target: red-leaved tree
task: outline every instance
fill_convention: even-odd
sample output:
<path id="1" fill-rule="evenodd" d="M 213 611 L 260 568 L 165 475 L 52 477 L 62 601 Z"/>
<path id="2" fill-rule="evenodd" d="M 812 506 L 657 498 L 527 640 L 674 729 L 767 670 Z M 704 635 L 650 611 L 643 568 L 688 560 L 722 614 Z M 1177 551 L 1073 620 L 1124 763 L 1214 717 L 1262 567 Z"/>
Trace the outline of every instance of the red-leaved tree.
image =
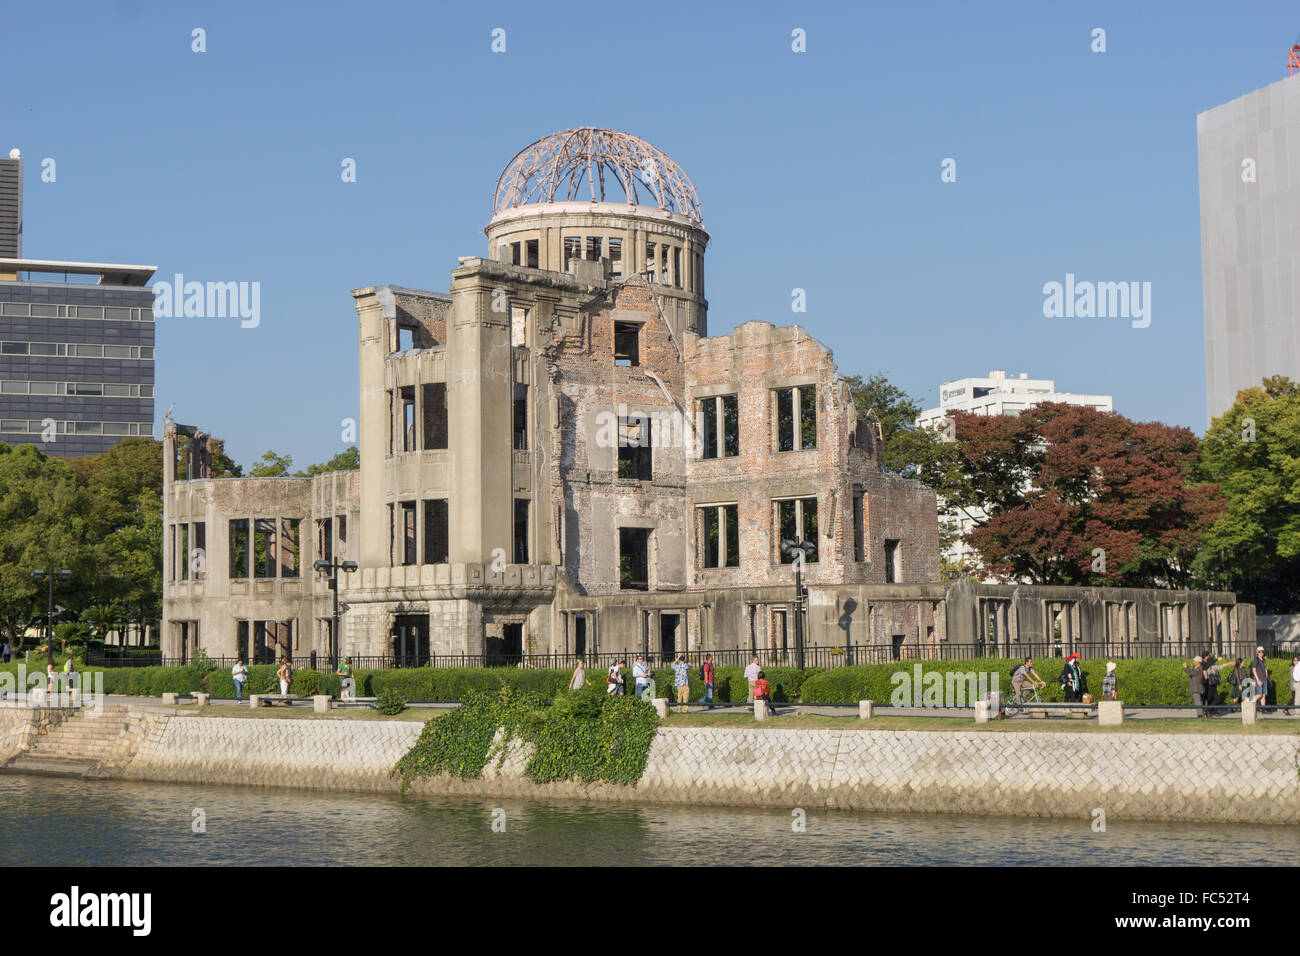
<path id="1" fill-rule="evenodd" d="M 1218 486 L 1194 481 L 1199 442 L 1190 430 L 1157 423 L 1137 423 L 1117 414 L 1057 403 L 1044 403 L 1015 416 L 984 416 L 953 412 L 956 429 L 955 461 L 942 492 L 950 506 L 968 511 L 984 509 L 965 539 L 979 554 L 984 571 L 1005 580 L 1027 580 L 1040 584 L 1186 587 L 1190 582 L 1190 567 L 1203 533 L 1225 508 Z"/>

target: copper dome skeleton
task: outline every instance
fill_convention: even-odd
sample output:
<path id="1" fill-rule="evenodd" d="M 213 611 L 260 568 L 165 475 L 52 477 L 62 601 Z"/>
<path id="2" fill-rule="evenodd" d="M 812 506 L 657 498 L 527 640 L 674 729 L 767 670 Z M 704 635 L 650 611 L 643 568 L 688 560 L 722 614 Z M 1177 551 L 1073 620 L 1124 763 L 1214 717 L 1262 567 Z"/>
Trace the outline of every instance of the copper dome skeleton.
<path id="1" fill-rule="evenodd" d="M 650 205 L 681 216 L 697 226 L 702 222 L 699 200 L 691 180 L 680 166 L 662 151 L 636 136 L 613 130 L 586 127 L 554 133 L 536 141 L 516 154 L 500 175 L 494 193 L 493 216 L 519 206 L 564 201 L 581 201 L 585 183 L 587 197 L 593 202 L 618 201 L 606 193 L 607 177 L 616 183 L 630 205 Z M 649 202 L 641 202 L 643 193 Z"/>

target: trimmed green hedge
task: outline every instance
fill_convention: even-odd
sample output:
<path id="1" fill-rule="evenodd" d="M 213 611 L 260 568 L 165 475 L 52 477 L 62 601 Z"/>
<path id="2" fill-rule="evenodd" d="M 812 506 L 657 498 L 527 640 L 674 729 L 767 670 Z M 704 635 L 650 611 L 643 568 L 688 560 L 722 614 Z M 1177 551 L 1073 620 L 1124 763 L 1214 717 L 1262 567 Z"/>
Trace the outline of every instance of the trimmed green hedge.
<path id="1" fill-rule="evenodd" d="M 818 670 L 772 667 L 764 669 L 776 702 L 853 703 L 867 698 L 887 707 L 897 686 L 892 679 L 897 672 L 912 675 L 918 662 L 923 672 L 997 673 L 1001 690 L 1010 692 L 1010 677 L 1018 659 L 985 659 L 909 661 Z M 553 699 L 568 686 L 572 671 L 501 668 L 420 668 L 354 672 L 358 696 L 375 697 L 389 691 L 410 700 L 462 700 L 474 692 L 496 697 L 503 688 Z M 94 669 L 103 673 L 105 693 L 159 697 L 163 692 L 192 693 L 206 689 L 216 697 L 233 698 L 236 692 L 227 667 L 211 672 L 204 678 L 194 667 L 121 667 Z M 1119 698 L 1130 704 L 1190 705 L 1189 682 L 1179 659 L 1118 660 Z M 320 694 L 341 695 L 340 679 L 331 673 L 296 669 L 291 692 L 304 697 Z M 714 700 L 742 704 L 746 699 L 748 687 L 741 667 L 717 667 Z M 1267 703 L 1280 706 L 1292 705 L 1288 659 L 1276 658 L 1267 661 L 1273 686 Z M 279 693 L 275 665 L 252 665 L 244 694 Z M 1043 696 L 1051 702 L 1063 699 L 1056 678 L 1063 664 L 1059 658 L 1039 658 L 1035 663 L 1039 675 L 1049 683 Z M 1099 699 L 1106 660 L 1099 658 L 1081 662 L 1089 691 Z M 658 696 L 675 699 L 672 669 L 663 667 L 652 672 Z M 690 700 L 701 700 L 704 690 L 697 667 L 691 668 Z M 605 690 L 604 670 L 588 668 L 588 685 Z M 634 689 L 630 667 L 623 672 L 629 696 Z M 0 665 L 0 672 L 16 673 L 19 664 Z M 43 673 L 43 667 L 31 667 L 29 673 Z M 1226 698 L 1229 689 L 1225 683 L 1220 687 Z M 56 658 L 56 666 L 61 672 L 62 658 Z M 86 670 L 78 663 L 78 674 Z"/>
<path id="2" fill-rule="evenodd" d="M 1023 659 L 980 658 L 960 660 L 901 661 L 883 664 L 834 668 L 809 677 L 802 686 L 801 700 L 819 703 L 854 703 L 860 700 L 872 700 L 881 706 L 890 706 L 899 685 L 893 680 L 896 673 L 907 674 L 914 684 L 915 665 L 920 664 L 923 676 L 929 673 L 969 672 L 997 674 L 999 688 L 1008 694 L 1011 689 L 1011 673 Z M 1127 704 L 1186 706 L 1192 704 L 1188 677 L 1182 669 L 1185 661 L 1174 659 L 1117 660 L 1118 697 Z M 1275 658 L 1267 661 L 1272 684 L 1268 704 L 1285 706 L 1292 703 L 1288 659 Z M 1046 690 L 1039 692 L 1045 700 L 1059 702 L 1064 699 L 1057 678 L 1064 664 L 1060 658 L 1035 658 L 1035 672 L 1048 683 Z M 1099 700 L 1107 658 L 1080 661 L 1088 691 Z M 1225 683 L 1219 686 L 1225 698 L 1229 690 Z M 991 675 L 987 680 L 991 690 L 994 681 Z"/>

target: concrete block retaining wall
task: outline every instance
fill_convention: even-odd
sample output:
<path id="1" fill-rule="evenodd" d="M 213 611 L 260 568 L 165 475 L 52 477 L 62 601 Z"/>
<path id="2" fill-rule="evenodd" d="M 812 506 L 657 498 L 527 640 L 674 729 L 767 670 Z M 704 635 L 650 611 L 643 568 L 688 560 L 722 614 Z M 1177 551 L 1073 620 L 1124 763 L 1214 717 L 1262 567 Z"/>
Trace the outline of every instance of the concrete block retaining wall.
<path id="1" fill-rule="evenodd" d="M 900 731 L 861 729 L 770 729 L 756 728 L 665 728 L 655 737 L 644 776 L 636 787 L 571 783 L 535 785 L 523 773 L 529 754 L 515 746 L 478 781 L 446 777 L 416 781 L 415 793 L 497 797 L 986 814 L 1087 818 L 1100 806 L 1110 819 L 1192 819 L 1229 822 L 1300 823 L 1300 735 L 1036 732 Z M 114 775 L 139 780 L 363 791 L 397 791 L 388 771 L 415 743 L 423 727 L 418 722 L 335 719 L 260 719 L 151 713 L 135 723 L 135 752 L 115 760 Z M 0 747 L 5 743 L 6 714 L 0 709 Z"/>

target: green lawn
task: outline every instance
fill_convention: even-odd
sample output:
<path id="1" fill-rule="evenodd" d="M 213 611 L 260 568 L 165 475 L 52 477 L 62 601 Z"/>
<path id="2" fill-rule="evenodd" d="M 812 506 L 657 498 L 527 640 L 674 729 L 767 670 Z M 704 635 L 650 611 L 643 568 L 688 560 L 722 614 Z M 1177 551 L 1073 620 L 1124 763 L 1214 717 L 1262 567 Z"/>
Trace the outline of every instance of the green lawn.
<path id="1" fill-rule="evenodd" d="M 396 715 L 385 716 L 368 707 L 355 707 L 335 709 L 326 714 L 315 713 L 312 707 L 276 705 L 265 706 L 254 709 L 247 706 L 212 706 L 201 708 L 194 704 L 181 704 L 176 707 L 177 714 L 222 718 L 259 719 L 352 720 L 403 721 L 424 721 L 447 712 L 443 709 L 425 708 L 410 708 Z"/>

